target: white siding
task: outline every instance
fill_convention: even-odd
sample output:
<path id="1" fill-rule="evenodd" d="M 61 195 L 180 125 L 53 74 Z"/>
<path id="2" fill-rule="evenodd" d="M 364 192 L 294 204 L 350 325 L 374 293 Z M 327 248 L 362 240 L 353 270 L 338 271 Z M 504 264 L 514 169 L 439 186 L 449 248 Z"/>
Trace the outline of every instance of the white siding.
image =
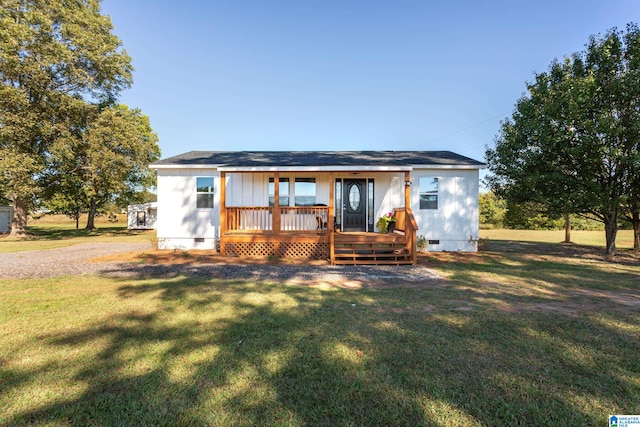
<path id="1" fill-rule="evenodd" d="M 227 183 L 226 202 L 227 206 L 239 207 L 254 206 L 268 206 L 267 184 L 269 175 L 262 173 L 249 174 L 227 173 Z"/>
<path id="2" fill-rule="evenodd" d="M 477 251 L 477 242 L 479 235 L 478 200 L 479 186 L 479 170 L 437 170 L 421 169 L 413 171 L 412 176 L 411 205 L 419 227 L 418 236 L 422 235 L 429 240 L 439 240 L 439 244 L 430 244 L 427 250 L 440 251 Z M 421 210 L 419 200 L 419 177 L 439 177 L 438 200 L 438 210 Z"/>
<path id="3" fill-rule="evenodd" d="M 440 251 L 476 251 L 479 230 L 478 211 L 479 171 L 475 169 L 415 169 L 411 174 L 411 205 L 419 227 L 418 236 L 423 235 L 429 240 L 439 240 L 438 244 L 430 244 L 427 250 Z M 158 174 L 158 217 L 156 225 L 160 248 L 214 248 L 219 235 L 220 189 L 220 173 L 214 169 L 159 169 Z M 268 206 L 268 180 L 274 173 L 227 173 L 227 183 L 226 194 L 227 206 Z M 349 173 L 336 173 L 335 178 L 354 179 L 373 179 L 375 187 L 374 225 L 378 218 L 396 207 L 404 207 L 404 173 L 371 173 L 361 172 L 356 175 Z M 315 177 L 317 186 L 316 203 L 329 205 L 329 173 L 282 172 L 279 176 L 290 179 L 290 205 L 294 203 L 294 181 L 296 177 Z M 419 210 L 419 180 L 421 176 L 439 178 L 438 210 Z M 196 209 L 196 176 L 214 176 L 214 209 Z"/>
<path id="4" fill-rule="evenodd" d="M 158 174 L 158 217 L 156 222 L 158 245 L 160 249 L 211 249 L 215 247 L 215 242 L 218 237 L 219 227 L 220 177 L 218 172 L 214 169 L 159 169 Z M 196 209 L 196 177 L 214 177 L 214 209 Z"/>
<path id="5" fill-rule="evenodd" d="M 400 173 L 388 174 L 373 174 L 367 177 L 374 179 L 374 215 L 373 222 L 374 226 L 380 217 L 390 212 L 395 208 L 402 208 L 405 206 L 404 195 L 404 173 Z"/>

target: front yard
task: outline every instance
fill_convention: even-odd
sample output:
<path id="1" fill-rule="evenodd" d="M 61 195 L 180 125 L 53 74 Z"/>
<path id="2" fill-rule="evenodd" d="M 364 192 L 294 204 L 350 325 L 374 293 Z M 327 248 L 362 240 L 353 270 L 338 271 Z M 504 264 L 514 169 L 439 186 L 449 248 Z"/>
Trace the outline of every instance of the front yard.
<path id="1" fill-rule="evenodd" d="M 0 425 L 395 425 L 479 426 L 484 425 L 606 425 L 608 415 L 640 413 L 640 267 L 637 256 L 627 253 L 614 262 L 606 261 L 592 248 L 525 242 L 487 241 L 479 254 L 429 254 L 420 261 L 447 279 L 425 283 L 353 284 L 349 287 L 289 285 L 186 276 L 113 278 L 104 277 L 4 280 L 0 282 Z M 410 276 L 412 267 L 399 267 Z"/>

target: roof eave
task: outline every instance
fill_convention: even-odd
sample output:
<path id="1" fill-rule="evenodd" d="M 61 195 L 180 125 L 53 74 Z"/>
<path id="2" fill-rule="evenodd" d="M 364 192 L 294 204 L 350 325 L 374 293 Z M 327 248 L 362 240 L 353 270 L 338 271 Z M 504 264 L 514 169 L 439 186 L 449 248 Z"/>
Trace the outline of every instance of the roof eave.
<path id="1" fill-rule="evenodd" d="M 367 166 L 363 165 L 361 166 L 255 166 L 245 167 L 223 166 L 218 168 L 219 171 L 230 172 L 294 172 L 298 171 L 305 172 L 351 172 L 355 171 L 378 172 L 412 171 L 412 166 Z"/>
<path id="2" fill-rule="evenodd" d="M 486 168 L 486 164 L 470 165 L 461 164 L 443 165 L 434 164 L 414 165 L 392 166 L 287 166 L 228 166 L 217 164 L 151 164 L 150 168 L 159 170 L 162 169 L 216 169 L 220 171 L 231 172 L 273 172 L 277 171 L 288 172 L 299 171 L 320 172 L 325 171 L 329 172 L 348 171 L 363 171 L 380 172 L 403 171 L 411 171 L 415 169 L 481 169 Z"/>
<path id="3" fill-rule="evenodd" d="M 487 164 L 456 164 L 446 165 L 426 164 L 421 165 L 412 165 L 413 169 L 466 169 L 464 170 L 473 169 L 483 169 L 487 167 Z"/>

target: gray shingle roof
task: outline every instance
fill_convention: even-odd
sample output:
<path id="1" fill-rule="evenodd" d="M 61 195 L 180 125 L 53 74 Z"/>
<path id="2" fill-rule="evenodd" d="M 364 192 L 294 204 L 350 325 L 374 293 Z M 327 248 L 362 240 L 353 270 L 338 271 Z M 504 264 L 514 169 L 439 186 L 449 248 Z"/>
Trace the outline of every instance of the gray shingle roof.
<path id="1" fill-rule="evenodd" d="M 336 167 L 345 166 L 400 166 L 423 165 L 484 167 L 483 163 L 449 151 L 295 151 L 291 152 L 285 151 L 193 151 L 161 160 L 150 166 L 189 166 L 196 165 L 200 166 L 233 167 L 313 167 L 332 166 Z"/>

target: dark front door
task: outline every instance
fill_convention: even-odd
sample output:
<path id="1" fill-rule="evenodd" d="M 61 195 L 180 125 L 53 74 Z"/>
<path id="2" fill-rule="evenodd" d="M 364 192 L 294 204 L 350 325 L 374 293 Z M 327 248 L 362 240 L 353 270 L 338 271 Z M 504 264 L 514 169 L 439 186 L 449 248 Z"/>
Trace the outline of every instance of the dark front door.
<path id="1" fill-rule="evenodd" d="M 366 180 L 357 179 L 345 179 L 343 187 L 343 231 L 366 231 Z"/>

